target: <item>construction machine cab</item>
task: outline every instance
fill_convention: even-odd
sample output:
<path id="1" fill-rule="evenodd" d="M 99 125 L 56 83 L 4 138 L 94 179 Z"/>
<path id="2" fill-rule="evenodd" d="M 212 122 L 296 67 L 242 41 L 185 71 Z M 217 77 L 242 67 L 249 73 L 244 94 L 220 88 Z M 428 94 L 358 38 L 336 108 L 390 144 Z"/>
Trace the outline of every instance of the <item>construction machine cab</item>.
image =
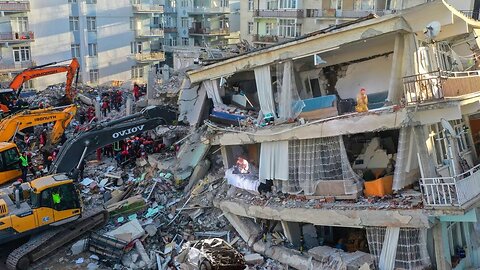
<path id="1" fill-rule="evenodd" d="M 0 185 L 19 178 L 23 175 L 20 168 L 19 159 L 19 151 L 17 147 L 14 143 L 0 142 Z"/>

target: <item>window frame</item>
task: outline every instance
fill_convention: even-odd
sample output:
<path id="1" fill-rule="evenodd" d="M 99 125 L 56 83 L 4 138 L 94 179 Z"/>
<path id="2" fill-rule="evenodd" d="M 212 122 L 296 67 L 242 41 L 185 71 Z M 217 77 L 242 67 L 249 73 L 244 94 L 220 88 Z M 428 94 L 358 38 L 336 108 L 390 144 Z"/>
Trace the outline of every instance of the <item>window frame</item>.
<path id="1" fill-rule="evenodd" d="M 77 16 L 70 16 L 69 19 L 69 25 L 70 31 L 78 31 L 79 29 L 79 17 Z"/>
<path id="2" fill-rule="evenodd" d="M 86 17 L 87 25 L 87 31 L 92 32 L 98 31 L 97 30 L 97 26 L 96 17 L 94 16 L 88 16 Z"/>

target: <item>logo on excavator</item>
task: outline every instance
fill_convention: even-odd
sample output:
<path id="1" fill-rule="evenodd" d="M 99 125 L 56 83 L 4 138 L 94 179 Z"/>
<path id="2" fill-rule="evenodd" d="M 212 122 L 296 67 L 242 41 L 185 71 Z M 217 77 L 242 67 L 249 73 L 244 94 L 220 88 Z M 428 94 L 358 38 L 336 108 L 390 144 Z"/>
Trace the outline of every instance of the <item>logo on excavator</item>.
<path id="1" fill-rule="evenodd" d="M 138 126 L 124 130 L 117 132 L 113 133 L 112 136 L 114 139 L 135 133 L 143 130 L 144 129 L 144 125 L 140 125 Z"/>
<path id="2" fill-rule="evenodd" d="M 58 117 L 56 116 L 46 116 L 42 117 L 34 118 L 34 121 L 43 121 L 54 120 Z"/>

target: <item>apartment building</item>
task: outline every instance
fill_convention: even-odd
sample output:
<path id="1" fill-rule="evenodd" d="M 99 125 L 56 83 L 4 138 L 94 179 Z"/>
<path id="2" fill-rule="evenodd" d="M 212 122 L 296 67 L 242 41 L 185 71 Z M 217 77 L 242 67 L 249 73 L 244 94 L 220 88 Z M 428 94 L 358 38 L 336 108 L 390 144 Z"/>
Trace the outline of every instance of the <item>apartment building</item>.
<path id="1" fill-rule="evenodd" d="M 292 39 L 311 32 L 326 28 L 330 26 L 353 20 L 371 14 L 381 15 L 394 13 L 400 10 L 428 2 L 423 0 L 417 1 L 364 0 L 247 0 L 241 2 L 241 38 L 246 40 L 258 47 L 261 47 Z M 460 10 L 469 10 L 473 9 L 473 1 L 452 1 L 453 5 Z"/>
<path id="2" fill-rule="evenodd" d="M 328 29 L 189 71 L 180 99 L 180 120 L 208 129 L 198 144 L 208 143 L 222 153 L 226 182 L 218 190 L 214 203 L 253 250 L 296 269 L 395 269 L 477 269 L 480 265 L 479 227 L 480 179 L 479 161 L 480 147 L 480 100 L 478 55 L 480 51 L 478 12 L 459 11 L 443 1 L 434 1 L 379 17 L 373 15 L 335 25 Z M 365 88 L 368 101 L 360 94 Z"/>
<path id="3" fill-rule="evenodd" d="M 117 1 L 97 0 L 40 0 L 36 1 L 0 1 L 1 22 L 0 27 L 0 50 L 1 54 L 0 71 L 3 81 L 7 83 L 15 74 L 28 67 L 55 62 L 61 63 L 73 57 L 78 58 L 81 65 L 80 81 L 92 85 L 131 81 L 143 83 L 147 81 L 147 75 L 150 70 L 156 70 L 165 57 L 161 44 L 164 33 L 162 20 L 163 12 L 163 1 L 135 0 L 121 0 Z M 48 85 L 64 81 L 65 75 L 59 74 L 33 80 L 30 85 L 37 89 L 42 89 Z"/>

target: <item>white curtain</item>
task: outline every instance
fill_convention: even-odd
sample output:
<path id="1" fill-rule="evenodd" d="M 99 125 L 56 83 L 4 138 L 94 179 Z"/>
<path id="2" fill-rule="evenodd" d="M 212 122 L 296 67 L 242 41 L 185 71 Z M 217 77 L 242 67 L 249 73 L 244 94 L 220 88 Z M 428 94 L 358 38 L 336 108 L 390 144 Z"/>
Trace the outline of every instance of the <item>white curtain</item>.
<path id="1" fill-rule="evenodd" d="M 257 87 L 257 92 L 262 114 L 264 115 L 270 113 L 272 113 L 276 118 L 275 109 L 275 105 L 272 90 L 272 84 L 271 79 L 270 66 L 266 65 L 266 66 L 259 67 L 254 69 L 256 85 Z"/>
<path id="2" fill-rule="evenodd" d="M 214 107 L 218 107 L 219 105 L 223 105 L 223 104 L 219 91 L 218 84 L 217 80 L 208 80 L 203 82 L 203 85 L 205 88 L 206 89 L 208 98 L 212 99 L 213 103 L 214 103 Z"/>
<path id="3" fill-rule="evenodd" d="M 298 115 L 302 112 L 302 110 L 305 105 L 303 101 L 301 100 L 297 90 L 294 76 L 293 71 L 293 66 L 292 61 L 287 61 L 287 62 L 277 65 L 277 87 L 279 95 L 279 99 L 278 116 L 281 121 L 286 121 L 289 119 L 296 119 Z"/>
<path id="4" fill-rule="evenodd" d="M 265 142 L 261 143 L 260 159 L 259 166 L 259 175 L 260 181 L 265 182 L 265 180 L 288 180 L 289 175 L 288 146 L 288 141 L 280 141 L 278 142 Z"/>
<path id="5" fill-rule="evenodd" d="M 400 227 L 387 227 L 386 229 L 385 236 L 379 260 L 379 269 L 384 270 L 393 270 L 395 266 L 395 261 L 400 231 Z"/>

